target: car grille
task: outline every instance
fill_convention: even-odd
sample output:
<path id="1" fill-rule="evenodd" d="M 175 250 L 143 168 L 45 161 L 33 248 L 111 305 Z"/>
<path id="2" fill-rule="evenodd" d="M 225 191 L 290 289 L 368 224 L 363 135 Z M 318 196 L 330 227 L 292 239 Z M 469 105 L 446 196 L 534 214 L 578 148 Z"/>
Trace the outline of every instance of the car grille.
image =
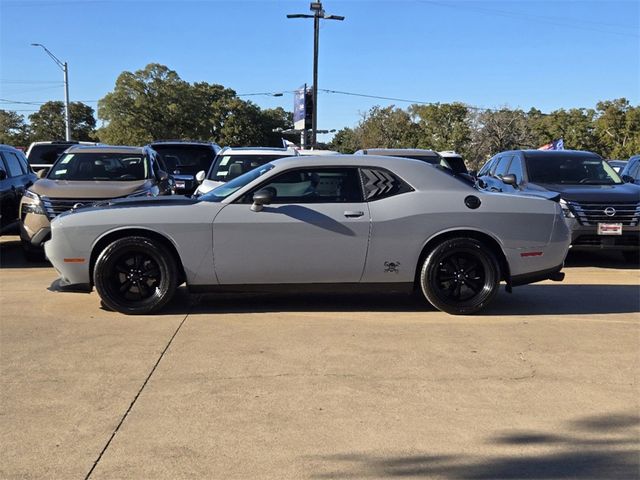
<path id="1" fill-rule="evenodd" d="M 51 219 L 64 212 L 72 209 L 75 204 L 90 205 L 100 201 L 104 201 L 104 199 L 79 199 L 81 198 L 63 199 L 59 198 L 53 199 L 46 197 L 42 197 L 42 201 L 48 218 Z"/>
<path id="2" fill-rule="evenodd" d="M 625 226 L 637 226 L 640 215 L 640 203 L 636 202 L 599 203 L 577 202 L 569 201 L 567 204 L 576 217 L 579 223 L 586 226 L 595 226 L 599 223 L 620 223 Z M 605 211 L 611 213 L 615 211 L 614 215 L 608 215 Z"/>

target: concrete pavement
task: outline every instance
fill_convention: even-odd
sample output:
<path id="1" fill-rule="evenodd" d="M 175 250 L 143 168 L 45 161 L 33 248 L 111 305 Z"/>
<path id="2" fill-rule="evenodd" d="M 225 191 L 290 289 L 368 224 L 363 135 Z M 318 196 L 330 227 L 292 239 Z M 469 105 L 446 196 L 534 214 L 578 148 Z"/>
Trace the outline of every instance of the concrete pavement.
<path id="1" fill-rule="evenodd" d="M 162 316 L 128 317 L 101 309 L 97 295 L 60 293 L 46 290 L 57 274 L 48 266 L 23 263 L 14 236 L 0 243 L 0 365 L 2 369 L 0 478 L 241 478 L 401 478 L 485 479 L 502 478 L 639 478 L 640 390 L 637 383 L 640 364 L 640 273 L 614 256 L 572 254 L 564 283 L 545 283 L 516 288 L 512 296 L 502 292 L 484 316 L 454 317 L 435 311 L 418 300 L 400 296 L 368 295 L 189 296 L 182 290 Z"/>

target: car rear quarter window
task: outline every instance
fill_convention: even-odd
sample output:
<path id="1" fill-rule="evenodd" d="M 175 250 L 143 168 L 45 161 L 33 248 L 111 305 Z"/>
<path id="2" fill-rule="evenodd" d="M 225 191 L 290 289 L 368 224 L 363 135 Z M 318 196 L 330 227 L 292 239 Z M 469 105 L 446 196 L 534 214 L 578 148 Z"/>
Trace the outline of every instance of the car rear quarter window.
<path id="1" fill-rule="evenodd" d="M 391 172 L 381 169 L 360 168 L 360 173 L 364 194 L 365 201 L 374 201 L 409 192 L 413 190 L 409 185 Z"/>

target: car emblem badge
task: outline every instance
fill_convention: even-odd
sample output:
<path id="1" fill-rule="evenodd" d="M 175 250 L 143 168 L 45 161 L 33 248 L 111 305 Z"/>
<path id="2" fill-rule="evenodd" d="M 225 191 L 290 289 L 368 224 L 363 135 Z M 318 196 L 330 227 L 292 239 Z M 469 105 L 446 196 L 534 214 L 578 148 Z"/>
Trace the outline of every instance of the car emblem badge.
<path id="1" fill-rule="evenodd" d="M 605 215 L 611 217 L 615 216 L 616 212 L 616 210 L 612 207 L 607 207 L 604 211 Z"/>

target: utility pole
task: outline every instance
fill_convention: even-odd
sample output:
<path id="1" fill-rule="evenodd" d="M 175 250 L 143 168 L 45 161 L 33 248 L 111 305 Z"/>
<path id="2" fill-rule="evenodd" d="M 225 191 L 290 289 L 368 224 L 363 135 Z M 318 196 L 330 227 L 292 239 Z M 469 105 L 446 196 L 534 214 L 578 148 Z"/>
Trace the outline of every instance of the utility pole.
<path id="1" fill-rule="evenodd" d="M 288 14 L 287 18 L 314 18 L 314 47 L 313 70 L 313 77 L 312 94 L 313 102 L 312 125 L 311 146 L 315 148 L 317 141 L 317 110 L 318 74 L 319 33 L 320 20 L 334 20 L 343 21 L 346 17 L 335 15 L 326 15 L 321 2 L 310 2 L 310 10 L 314 12 L 313 15 L 307 14 Z"/>
<path id="2" fill-rule="evenodd" d="M 65 88 L 64 97 L 65 119 L 65 140 L 70 142 L 71 138 L 70 113 L 69 110 L 69 98 L 68 75 L 68 66 L 67 62 L 62 62 L 51 52 L 43 45 L 38 43 L 33 43 L 30 45 L 43 48 L 44 50 L 63 71 L 64 77 L 64 90 Z"/>

